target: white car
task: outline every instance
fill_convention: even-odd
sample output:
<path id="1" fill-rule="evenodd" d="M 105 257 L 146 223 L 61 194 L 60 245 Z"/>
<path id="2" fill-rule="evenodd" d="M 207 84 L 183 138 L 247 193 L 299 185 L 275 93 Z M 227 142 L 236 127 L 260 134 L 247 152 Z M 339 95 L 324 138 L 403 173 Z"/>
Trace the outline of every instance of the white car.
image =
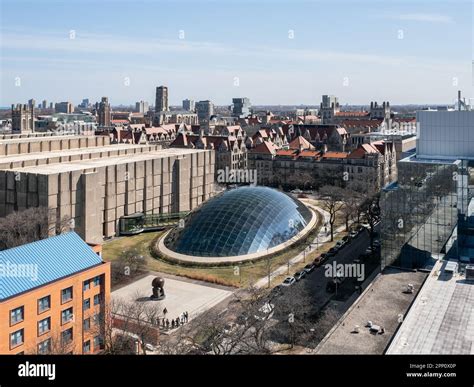
<path id="1" fill-rule="evenodd" d="M 296 281 L 297 280 L 293 277 L 286 277 L 284 281 L 282 282 L 282 286 L 288 286 L 286 287 L 293 285 Z"/>

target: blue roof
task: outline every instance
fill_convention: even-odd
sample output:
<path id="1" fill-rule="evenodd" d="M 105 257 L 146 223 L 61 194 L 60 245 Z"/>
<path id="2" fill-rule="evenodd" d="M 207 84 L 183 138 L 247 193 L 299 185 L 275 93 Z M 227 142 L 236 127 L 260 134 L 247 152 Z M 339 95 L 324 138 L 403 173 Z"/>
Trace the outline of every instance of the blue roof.
<path id="1" fill-rule="evenodd" d="M 71 275 L 102 263 L 102 259 L 74 231 L 63 234 L 6 250 L 0 252 L 0 300 L 5 299 L 46 284 Z"/>

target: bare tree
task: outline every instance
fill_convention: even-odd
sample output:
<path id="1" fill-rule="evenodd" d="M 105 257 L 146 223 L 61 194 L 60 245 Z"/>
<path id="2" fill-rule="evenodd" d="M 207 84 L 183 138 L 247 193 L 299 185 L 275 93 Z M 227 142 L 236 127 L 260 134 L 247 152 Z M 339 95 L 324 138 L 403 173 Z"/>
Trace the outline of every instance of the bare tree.
<path id="1" fill-rule="evenodd" d="M 143 301 L 149 297 L 144 297 L 137 293 L 133 300 L 129 301 L 118 299 L 111 300 L 106 309 L 101 322 L 99 323 L 104 337 L 104 353 L 109 354 L 118 354 L 129 353 L 135 342 L 139 340 L 142 355 L 147 355 L 147 345 L 150 344 L 154 346 L 158 344 L 157 340 L 159 329 L 159 322 L 163 317 L 158 304 L 150 303 Z"/>
<path id="2" fill-rule="evenodd" d="M 376 224 L 380 221 L 380 212 L 381 214 L 380 205 L 380 192 L 371 192 L 362 204 L 361 208 L 364 218 L 367 222 L 369 224 L 371 245 L 373 246 L 373 242 L 375 233 L 375 228 Z"/>
<path id="3" fill-rule="evenodd" d="M 344 195 L 344 191 L 342 188 L 335 186 L 325 186 L 320 189 L 319 193 L 323 196 L 323 200 L 321 205 L 322 209 L 323 209 L 329 213 L 329 221 L 330 227 L 331 241 L 335 240 L 334 239 L 334 226 L 336 219 L 336 217 L 344 207 L 344 201 L 343 203 Z"/>
<path id="4" fill-rule="evenodd" d="M 44 239 L 51 235 L 54 235 L 69 231 L 74 228 L 70 218 L 66 216 L 61 219 L 56 219 L 56 210 L 50 209 L 46 207 L 32 207 L 18 212 L 14 212 L 0 219 L 0 249 L 7 249 L 29 243 Z"/>
<path id="5" fill-rule="evenodd" d="M 360 211 L 360 207 L 362 202 L 362 198 L 361 194 L 351 189 L 347 188 L 344 191 L 344 204 L 342 209 L 342 213 L 345 219 L 346 231 L 349 231 L 349 223 L 351 219 L 355 219 L 359 220 Z"/>

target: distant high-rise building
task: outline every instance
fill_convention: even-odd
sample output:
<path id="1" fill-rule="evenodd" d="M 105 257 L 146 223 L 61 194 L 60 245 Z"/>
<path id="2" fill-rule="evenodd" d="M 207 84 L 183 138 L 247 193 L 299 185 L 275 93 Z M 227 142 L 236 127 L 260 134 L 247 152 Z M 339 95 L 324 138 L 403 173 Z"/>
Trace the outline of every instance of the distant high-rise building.
<path id="1" fill-rule="evenodd" d="M 198 116 L 199 124 L 204 127 L 207 128 L 209 127 L 209 121 L 211 116 L 214 115 L 214 106 L 211 101 L 207 100 L 203 101 L 200 101 L 196 103 L 196 111 Z"/>
<path id="2" fill-rule="evenodd" d="M 28 105 L 29 107 L 34 109 L 36 106 L 36 101 L 34 99 L 30 99 L 29 101 L 28 99 Z"/>
<path id="3" fill-rule="evenodd" d="M 43 100 L 42 103 L 41 108 L 43 109 L 47 109 L 47 100 Z"/>
<path id="4" fill-rule="evenodd" d="M 149 108 L 149 106 L 148 102 L 144 101 L 138 101 L 140 102 L 136 102 L 135 107 L 135 111 L 139 113 L 144 113 L 148 112 Z"/>
<path id="5" fill-rule="evenodd" d="M 101 101 L 98 105 L 98 125 L 107 127 L 111 125 L 111 109 L 110 104 L 107 97 L 102 97 Z"/>
<path id="6" fill-rule="evenodd" d="M 84 98 L 86 99 L 83 99 L 81 103 L 79 105 L 80 108 L 86 109 L 90 107 L 90 102 L 88 98 Z"/>
<path id="7" fill-rule="evenodd" d="M 237 117 L 242 118 L 246 117 L 251 114 L 251 104 L 249 98 L 243 97 L 245 98 L 233 98 L 232 102 L 233 102 L 232 108 L 233 116 Z"/>
<path id="8" fill-rule="evenodd" d="M 339 102 L 337 97 L 333 95 L 322 95 L 322 102 L 320 105 L 320 117 L 323 124 L 331 123 L 336 113 L 340 111 Z"/>
<path id="9" fill-rule="evenodd" d="M 12 131 L 15 133 L 21 133 L 30 132 L 34 131 L 34 109 L 28 105 L 22 104 L 17 104 L 16 106 L 12 104 L 11 108 L 12 110 Z"/>
<path id="10" fill-rule="evenodd" d="M 168 88 L 164 86 L 160 86 L 156 88 L 155 113 L 156 112 L 169 111 L 168 98 Z"/>
<path id="11" fill-rule="evenodd" d="M 73 105 L 72 103 L 67 101 L 68 102 L 60 102 L 55 104 L 55 109 L 56 113 L 62 113 L 71 114 L 73 111 Z"/>
<path id="12" fill-rule="evenodd" d="M 50 102 L 49 107 L 52 111 L 54 108 L 54 103 L 52 102 Z"/>
<path id="13" fill-rule="evenodd" d="M 193 100 L 186 99 L 182 101 L 182 106 L 184 110 L 194 112 L 195 110 L 195 101 Z"/>

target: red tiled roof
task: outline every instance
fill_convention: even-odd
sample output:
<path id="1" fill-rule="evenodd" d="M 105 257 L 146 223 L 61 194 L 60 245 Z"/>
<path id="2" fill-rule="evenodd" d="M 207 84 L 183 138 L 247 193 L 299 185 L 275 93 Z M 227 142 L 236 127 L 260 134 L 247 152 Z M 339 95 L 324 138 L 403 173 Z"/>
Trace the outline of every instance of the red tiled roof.
<path id="1" fill-rule="evenodd" d="M 263 142 L 259 144 L 249 152 L 255 153 L 270 154 L 274 154 L 278 151 L 278 147 L 274 144 L 270 142 L 266 141 L 263 141 Z"/>
<path id="2" fill-rule="evenodd" d="M 349 154 L 348 158 L 353 159 L 357 159 L 364 158 L 366 154 L 369 154 L 380 153 L 376 146 L 372 144 L 361 144 L 359 147 Z"/>
<path id="3" fill-rule="evenodd" d="M 378 119 L 356 120 L 347 119 L 345 120 L 341 120 L 340 123 L 342 126 L 349 127 L 370 127 L 375 128 L 381 125 L 383 120 L 382 119 Z"/>
<path id="4" fill-rule="evenodd" d="M 292 149 L 314 149 L 314 145 L 313 147 L 304 137 L 300 136 L 298 136 L 289 143 L 289 148 Z"/>
<path id="5" fill-rule="evenodd" d="M 282 150 L 278 150 L 276 153 L 277 156 L 295 156 L 297 152 L 296 150 L 287 150 L 281 149 Z"/>
<path id="6" fill-rule="evenodd" d="M 362 117 L 367 116 L 371 113 L 364 111 L 341 111 L 335 113 L 335 116 L 339 116 L 356 117 Z"/>
<path id="7" fill-rule="evenodd" d="M 323 159 L 335 158 L 339 159 L 348 157 L 348 155 L 346 152 L 342 152 L 331 151 L 324 153 L 322 156 Z"/>

